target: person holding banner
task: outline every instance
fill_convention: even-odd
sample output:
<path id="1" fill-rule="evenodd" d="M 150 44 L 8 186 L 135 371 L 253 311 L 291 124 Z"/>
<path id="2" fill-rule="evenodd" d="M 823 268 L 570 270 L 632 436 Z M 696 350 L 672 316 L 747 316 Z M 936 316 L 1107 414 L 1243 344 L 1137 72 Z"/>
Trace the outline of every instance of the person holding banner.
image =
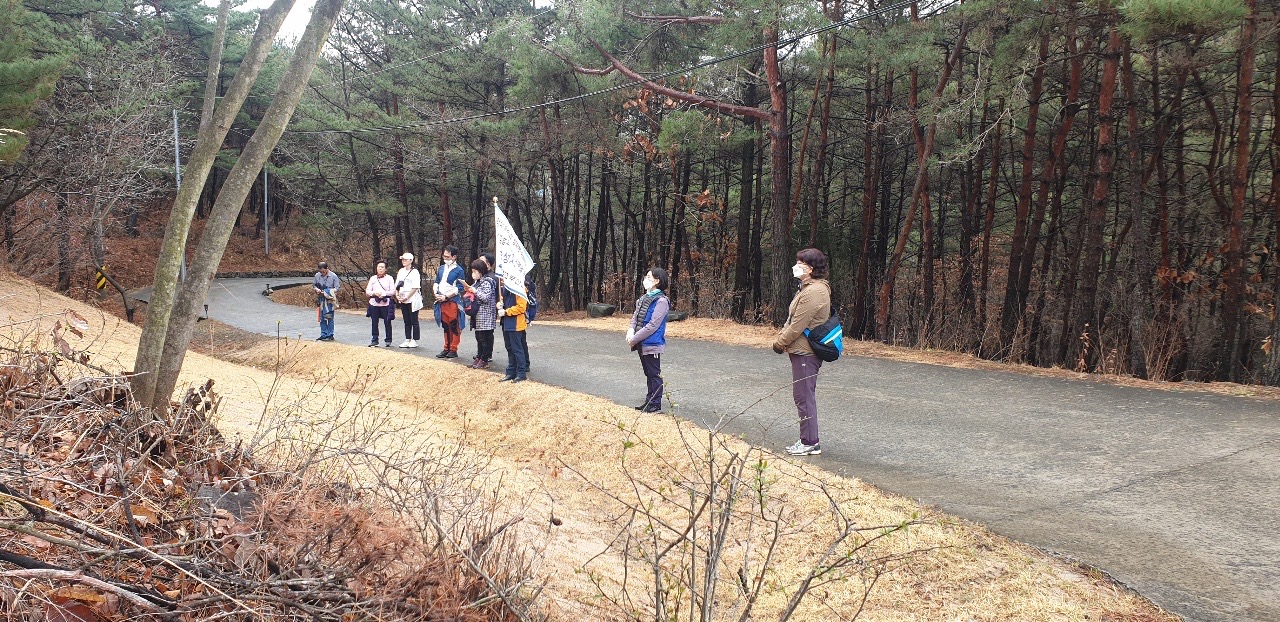
<path id="1" fill-rule="evenodd" d="M 434 312 L 437 325 L 442 327 L 444 332 L 444 347 L 436 358 L 456 358 L 462 331 L 465 327 L 465 314 L 463 313 L 459 285 L 465 278 L 463 270 L 456 262 L 458 250 L 454 245 L 447 245 L 441 254 L 441 263 L 432 287 L 435 299 Z"/>
<path id="2" fill-rule="evenodd" d="M 497 314 L 501 319 L 505 347 L 507 352 L 508 364 L 504 376 L 500 381 L 522 382 L 527 379 L 528 367 L 526 331 L 528 323 L 525 314 L 527 307 L 527 299 L 515 290 L 507 279 L 500 280 L 501 298 L 496 307 Z M 522 284 L 517 288 L 523 290 Z"/>

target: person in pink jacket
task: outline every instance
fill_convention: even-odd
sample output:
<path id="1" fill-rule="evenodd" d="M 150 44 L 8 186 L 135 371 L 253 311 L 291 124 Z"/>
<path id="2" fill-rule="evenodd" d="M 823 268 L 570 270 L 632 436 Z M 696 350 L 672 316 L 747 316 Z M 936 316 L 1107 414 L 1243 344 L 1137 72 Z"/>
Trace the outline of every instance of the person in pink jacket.
<path id="1" fill-rule="evenodd" d="M 395 307 L 392 302 L 395 296 L 395 282 L 393 277 L 387 274 L 387 266 L 385 262 L 379 261 L 376 265 L 375 274 L 371 276 L 366 287 L 366 293 L 368 300 L 366 316 L 371 318 L 372 328 L 372 337 L 369 347 L 374 347 L 378 345 L 380 335 L 379 322 L 383 323 L 385 330 L 385 347 L 391 347 L 392 337 L 392 323 L 394 319 Z"/>

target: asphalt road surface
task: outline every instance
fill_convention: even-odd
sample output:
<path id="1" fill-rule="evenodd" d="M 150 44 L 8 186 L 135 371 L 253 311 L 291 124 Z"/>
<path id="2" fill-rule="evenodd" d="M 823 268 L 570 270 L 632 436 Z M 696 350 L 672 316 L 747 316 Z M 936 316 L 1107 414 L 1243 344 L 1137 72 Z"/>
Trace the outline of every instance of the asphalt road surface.
<path id="1" fill-rule="evenodd" d="M 1098 567 L 1167 610 L 1191 621 L 1280 621 L 1280 404 L 1272 401 L 1114 386 L 1100 383 L 851 357 L 824 366 L 817 386 L 823 455 L 801 459 L 935 506 L 1023 542 Z M 754 443 L 781 449 L 798 438 L 787 359 L 768 350 L 672 339 L 663 360 L 667 388 L 682 415 L 704 425 L 720 425 Z M 643 402 L 644 381 L 636 355 L 627 350 L 620 334 L 535 323 L 530 328 L 531 379 L 631 405 Z M 209 296 L 209 317 L 255 333 L 319 336 L 314 310 L 276 304 L 261 294 L 269 278 L 216 281 Z M 336 327 L 337 341 L 359 347 L 369 342 L 369 319 L 339 312 Z M 443 340 L 427 308 L 423 311 L 421 348 L 396 351 L 434 357 Z M 471 362 L 475 340 L 464 334 L 459 364 Z M 500 336 L 495 349 L 494 368 L 506 366 Z M 394 324 L 398 344 L 402 322 Z"/>

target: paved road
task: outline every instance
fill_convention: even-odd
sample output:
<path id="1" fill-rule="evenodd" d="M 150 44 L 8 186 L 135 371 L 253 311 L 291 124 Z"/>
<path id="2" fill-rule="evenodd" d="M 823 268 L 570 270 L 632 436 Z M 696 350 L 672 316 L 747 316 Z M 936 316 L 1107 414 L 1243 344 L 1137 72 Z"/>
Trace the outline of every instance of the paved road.
<path id="1" fill-rule="evenodd" d="M 1252 399 L 1113 386 L 1097 383 L 851 357 L 825 367 L 818 388 L 824 455 L 804 459 L 979 522 L 1004 535 L 1099 567 L 1166 609 L 1189 620 L 1280 621 L 1280 404 Z M 708 425 L 724 419 L 726 428 L 756 443 L 781 449 L 797 437 L 786 359 L 766 350 L 673 339 L 664 358 L 664 374 L 682 415 Z M 621 335 L 535 323 L 529 334 L 533 379 L 633 405 L 643 400 L 643 378 L 635 355 L 625 350 Z M 278 321 L 285 335 L 318 336 L 313 311 L 276 304 L 261 295 L 266 279 L 218 281 L 210 295 L 210 317 L 252 331 L 275 335 Z M 339 313 L 336 331 L 340 342 L 363 346 L 368 342 L 368 319 Z M 440 350 L 441 334 L 427 317 L 419 355 L 431 356 Z M 474 341 L 464 336 L 461 362 L 473 353 Z M 506 365 L 499 340 L 494 365 Z"/>

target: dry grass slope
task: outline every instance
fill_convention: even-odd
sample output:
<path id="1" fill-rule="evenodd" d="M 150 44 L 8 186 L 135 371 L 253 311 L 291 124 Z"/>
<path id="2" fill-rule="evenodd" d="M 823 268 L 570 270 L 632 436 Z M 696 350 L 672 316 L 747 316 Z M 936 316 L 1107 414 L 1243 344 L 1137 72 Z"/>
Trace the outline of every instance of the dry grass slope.
<path id="1" fill-rule="evenodd" d="M 824 555 L 843 519 L 855 526 L 893 526 L 923 520 L 861 549 L 851 548 L 876 534 L 860 533 L 842 545 L 870 563 L 827 584 L 821 576 L 791 619 L 820 620 L 851 616 L 863 603 L 865 581 L 876 580 L 859 618 L 863 620 L 1175 620 L 1132 592 L 1035 550 L 876 489 L 689 426 L 670 416 L 648 416 L 603 400 L 532 382 L 520 385 L 500 384 L 490 374 L 459 374 L 455 365 L 393 352 L 376 352 L 335 344 L 266 341 L 246 347 L 220 359 L 189 353 L 183 379 L 193 384 L 215 377 L 225 401 L 219 424 L 225 434 L 255 435 L 270 401 L 302 404 L 318 421 L 331 416 L 333 405 L 369 398 L 386 411 L 389 425 L 404 425 L 403 442 L 426 450 L 454 443 L 478 454 L 501 484 L 499 502 L 518 523 L 519 534 L 542 551 L 548 611 L 552 619 L 625 619 L 620 603 L 643 612 L 663 598 L 675 603 L 689 594 L 671 583 L 667 591 L 647 589 L 638 578 L 651 571 L 639 558 L 655 553 L 641 535 L 697 556 L 707 545 L 712 515 L 691 514 L 678 503 L 681 496 L 705 491 L 735 459 L 747 466 L 749 490 L 738 501 L 755 499 L 763 510 L 736 509 L 720 550 L 727 566 L 748 569 L 740 579 L 760 586 L 754 619 L 777 619 L 805 576 L 833 559 Z M 92 352 L 96 364 L 124 369 L 131 363 L 138 328 L 12 277 L 0 279 L 0 326 L 6 331 L 47 332 L 59 312 L 68 307 L 91 319 L 92 329 L 76 346 Z M 728 569 L 710 583 L 719 586 L 712 600 L 719 619 L 746 601 L 738 578 Z M 670 537 L 662 520 L 689 520 L 695 537 Z M 760 572 L 763 547 L 775 546 L 769 572 Z M 779 536 L 771 541 L 764 517 L 775 517 Z"/>

